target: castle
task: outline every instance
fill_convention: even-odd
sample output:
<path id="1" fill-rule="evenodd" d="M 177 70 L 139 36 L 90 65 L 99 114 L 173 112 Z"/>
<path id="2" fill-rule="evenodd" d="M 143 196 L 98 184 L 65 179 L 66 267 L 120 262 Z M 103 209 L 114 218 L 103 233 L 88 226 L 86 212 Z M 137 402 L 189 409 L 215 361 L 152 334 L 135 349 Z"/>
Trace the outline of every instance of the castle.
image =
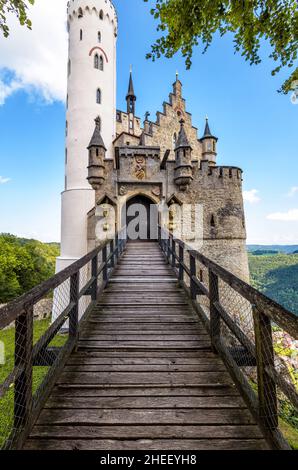
<path id="1" fill-rule="evenodd" d="M 137 98 L 134 89 L 132 73 L 130 73 L 127 97 L 127 110 L 123 111 L 116 109 L 116 47 L 118 23 L 116 10 L 110 0 L 69 0 L 68 8 L 69 49 L 65 173 L 65 190 L 62 194 L 62 218 L 61 255 L 57 261 L 57 272 L 93 249 L 101 238 L 96 228 L 99 221 L 104 222 L 103 226 L 106 232 L 118 230 L 127 222 L 127 213 L 123 214 L 123 207 L 126 212 L 132 203 L 137 202 L 146 206 L 154 204 L 158 207 L 162 203 L 167 206 L 188 204 L 201 206 L 203 210 L 202 244 L 200 251 L 243 279 L 248 280 L 249 276 L 246 247 L 246 235 L 242 191 L 242 172 L 240 168 L 217 165 L 217 138 L 212 134 L 207 118 L 204 131 L 198 139 L 198 130 L 193 126 L 191 113 L 187 112 L 181 83 L 177 75 L 168 101 L 163 103 L 163 111 L 157 113 L 156 122 L 151 121 L 147 112 L 144 122 L 136 115 Z M 113 206 L 117 219 L 111 219 L 110 212 L 105 208 Z M 186 235 L 185 240 L 195 248 L 195 244 Z"/>

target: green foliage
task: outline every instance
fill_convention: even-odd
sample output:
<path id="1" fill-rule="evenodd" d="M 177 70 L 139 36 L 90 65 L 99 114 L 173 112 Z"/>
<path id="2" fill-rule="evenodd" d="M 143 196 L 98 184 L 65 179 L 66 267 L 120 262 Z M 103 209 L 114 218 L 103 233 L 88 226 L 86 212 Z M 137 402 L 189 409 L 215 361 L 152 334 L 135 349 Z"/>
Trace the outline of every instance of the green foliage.
<path id="1" fill-rule="evenodd" d="M 298 254 L 286 255 L 288 254 L 281 254 L 257 256 L 249 253 L 249 262 L 252 285 L 274 300 L 283 305 L 289 310 L 292 311 L 298 315 L 298 292 L 297 288 L 298 280 Z"/>
<path id="2" fill-rule="evenodd" d="M 15 15 L 18 19 L 20 24 L 26 26 L 31 30 L 32 24 L 30 20 L 27 15 L 28 4 L 33 5 L 36 0 L 0 0 L 0 32 L 3 32 L 4 37 L 8 37 L 10 33 L 9 28 L 7 24 L 7 15 L 11 14 Z"/>
<path id="3" fill-rule="evenodd" d="M 261 60 L 261 47 L 266 41 L 270 46 L 270 58 L 277 63 L 271 75 L 274 75 L 285 67 L 293 67 L 297 60 L 298 38 L 298 9 L 296 0 L 155 0 L 155 6 L 150 13 L 160 22 L 157 28 L 163 35 L 152 45 L 151 52 L 146 57 L 155 60 L 163 55 L 168 59 L 180 50 L 185 58 L 187 68 L 191 68 L 193 49 L 200 44 L 204 47 L 203 52 L 205 53 L 211 44 L 216 33 L 223 36 L 230 32 L 233 36 L 235 52 L 239 52 L 251 64 L 259 64 Z M 291 76 L 285 83 L 280 91 L 287 93 L 290 89 L 291 84 L 298 73 L 297 67 Z"/>
<path id="4" fill-rule="evenodd" d="M 55 264 L 55 259 L 59 254 L 59 244 L 44 244 L 38 241 L 19 238 L 9 234 L 0 234 L 0 303 L 5 303 L 10 301 L 34 287 L 54 274 Z"/>

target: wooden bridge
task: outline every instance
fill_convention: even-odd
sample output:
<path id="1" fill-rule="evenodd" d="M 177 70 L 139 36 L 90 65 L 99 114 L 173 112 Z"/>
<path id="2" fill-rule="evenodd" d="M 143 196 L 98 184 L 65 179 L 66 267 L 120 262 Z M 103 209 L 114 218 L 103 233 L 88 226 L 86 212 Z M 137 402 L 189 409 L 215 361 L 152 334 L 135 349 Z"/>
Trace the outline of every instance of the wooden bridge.
<path id="1" fill-rule="evenodd" d="M 0 388 L 0 401 L 13 385 L 13 423 L 7 432 L 5 448 L 61 450 L 87 449 L 106 450 L 176 450 L 240 450 L 290 448 L 278 429 L 278 390 L 296 407 L 298 402 L 296 390 L 279 367 L 272 333 L 271 322 L 298 338 L 298 326 L 296 317 L 243 282 L 169 234 L 161 228 L 159 243 L 126 242 L 125 237 L 119 236 L 101 246 L 72 266 L 0 311 L 0 328 L 6 327 L 11 321 L 15 321 L 15 364 L 12 372 Z M 55 288 L 61 313 L 43 336 L 33 345 L 33 304 Z M 36 368 L 46 371 L 35 392 L 32 385 Z M 56 336 L 65 338 L 63 346 L 51 346 Z M 243 322 L 236 321 L 235 307 L 239 318 L 245 314 Z M 257 394 L 252 384 L 254 377 L 258 388 Z M 65 334 L 65 322 L 68 318 L 69 324 Z"/>

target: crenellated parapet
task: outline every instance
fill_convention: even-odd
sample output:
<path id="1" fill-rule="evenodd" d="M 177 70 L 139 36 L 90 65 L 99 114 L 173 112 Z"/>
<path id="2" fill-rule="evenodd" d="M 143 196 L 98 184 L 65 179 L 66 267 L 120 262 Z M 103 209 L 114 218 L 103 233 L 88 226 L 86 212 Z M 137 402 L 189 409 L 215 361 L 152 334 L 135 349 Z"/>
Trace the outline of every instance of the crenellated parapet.
<path id="1" fill-rule="evenodd" d="M 67 6 L 67 14 L 69 23 L 76 19 L 82 19 L 86 15 L 90 15 L 97 16 L 99 21 L 109 21 L 113 25 L 114 29 L 115 35 L 117 35 L 118 29 L 118 19 L 116 10 L 111 0 L 69 0 Z"/>
<path id="2" fill-rule="evenodd" d="M 210 180 L 217 181 L 220 183 L 220 181 L 228 182 L 237 183 L 241 186 L 243 171 L 239 167 L 229 166 L 210 166 L 209 161 L 205 160 L 202 160 L 199 167 L 194 171 L 197 175 L 202 177 L 206 177 Z"/>

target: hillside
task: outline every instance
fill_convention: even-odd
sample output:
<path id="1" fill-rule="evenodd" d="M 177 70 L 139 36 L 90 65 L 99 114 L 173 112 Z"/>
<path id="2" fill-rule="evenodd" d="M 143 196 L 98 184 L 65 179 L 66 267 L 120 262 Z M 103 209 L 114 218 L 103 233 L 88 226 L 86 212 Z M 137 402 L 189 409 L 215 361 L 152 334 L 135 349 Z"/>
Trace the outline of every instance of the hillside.
<path id="1" fill-rule="evenodd" d="M 281 304 L 298 315 L 298 254 L 285 254 L 281 253 L 277 254 L 257 256 L 249 253 L 249 263 L 252 283 L 256 288 L 260 290 L 269 297 Z M 294 252 L 294 247 L 292 247 Z"/>
<path id="2" fill-rule="evenodd" d="M 267 250 L 271 251 L 271 250 L 279 253 L 292 254 L 296 251 L 298 251 L 298 245 L 247 245 L 247 250 L 250 252 L 254 252 L 258 250 Z"/>
<path id="3" fill-rule="evenodd" d="M 54 274 L 55 268 L 55 259 L 59 254 L 59 244 L 55 243 L 46 244 L 38 241 L 21 238 L 8 234 L 0 234 L 0 304 L 8 302 L 31 289 Z"/>

